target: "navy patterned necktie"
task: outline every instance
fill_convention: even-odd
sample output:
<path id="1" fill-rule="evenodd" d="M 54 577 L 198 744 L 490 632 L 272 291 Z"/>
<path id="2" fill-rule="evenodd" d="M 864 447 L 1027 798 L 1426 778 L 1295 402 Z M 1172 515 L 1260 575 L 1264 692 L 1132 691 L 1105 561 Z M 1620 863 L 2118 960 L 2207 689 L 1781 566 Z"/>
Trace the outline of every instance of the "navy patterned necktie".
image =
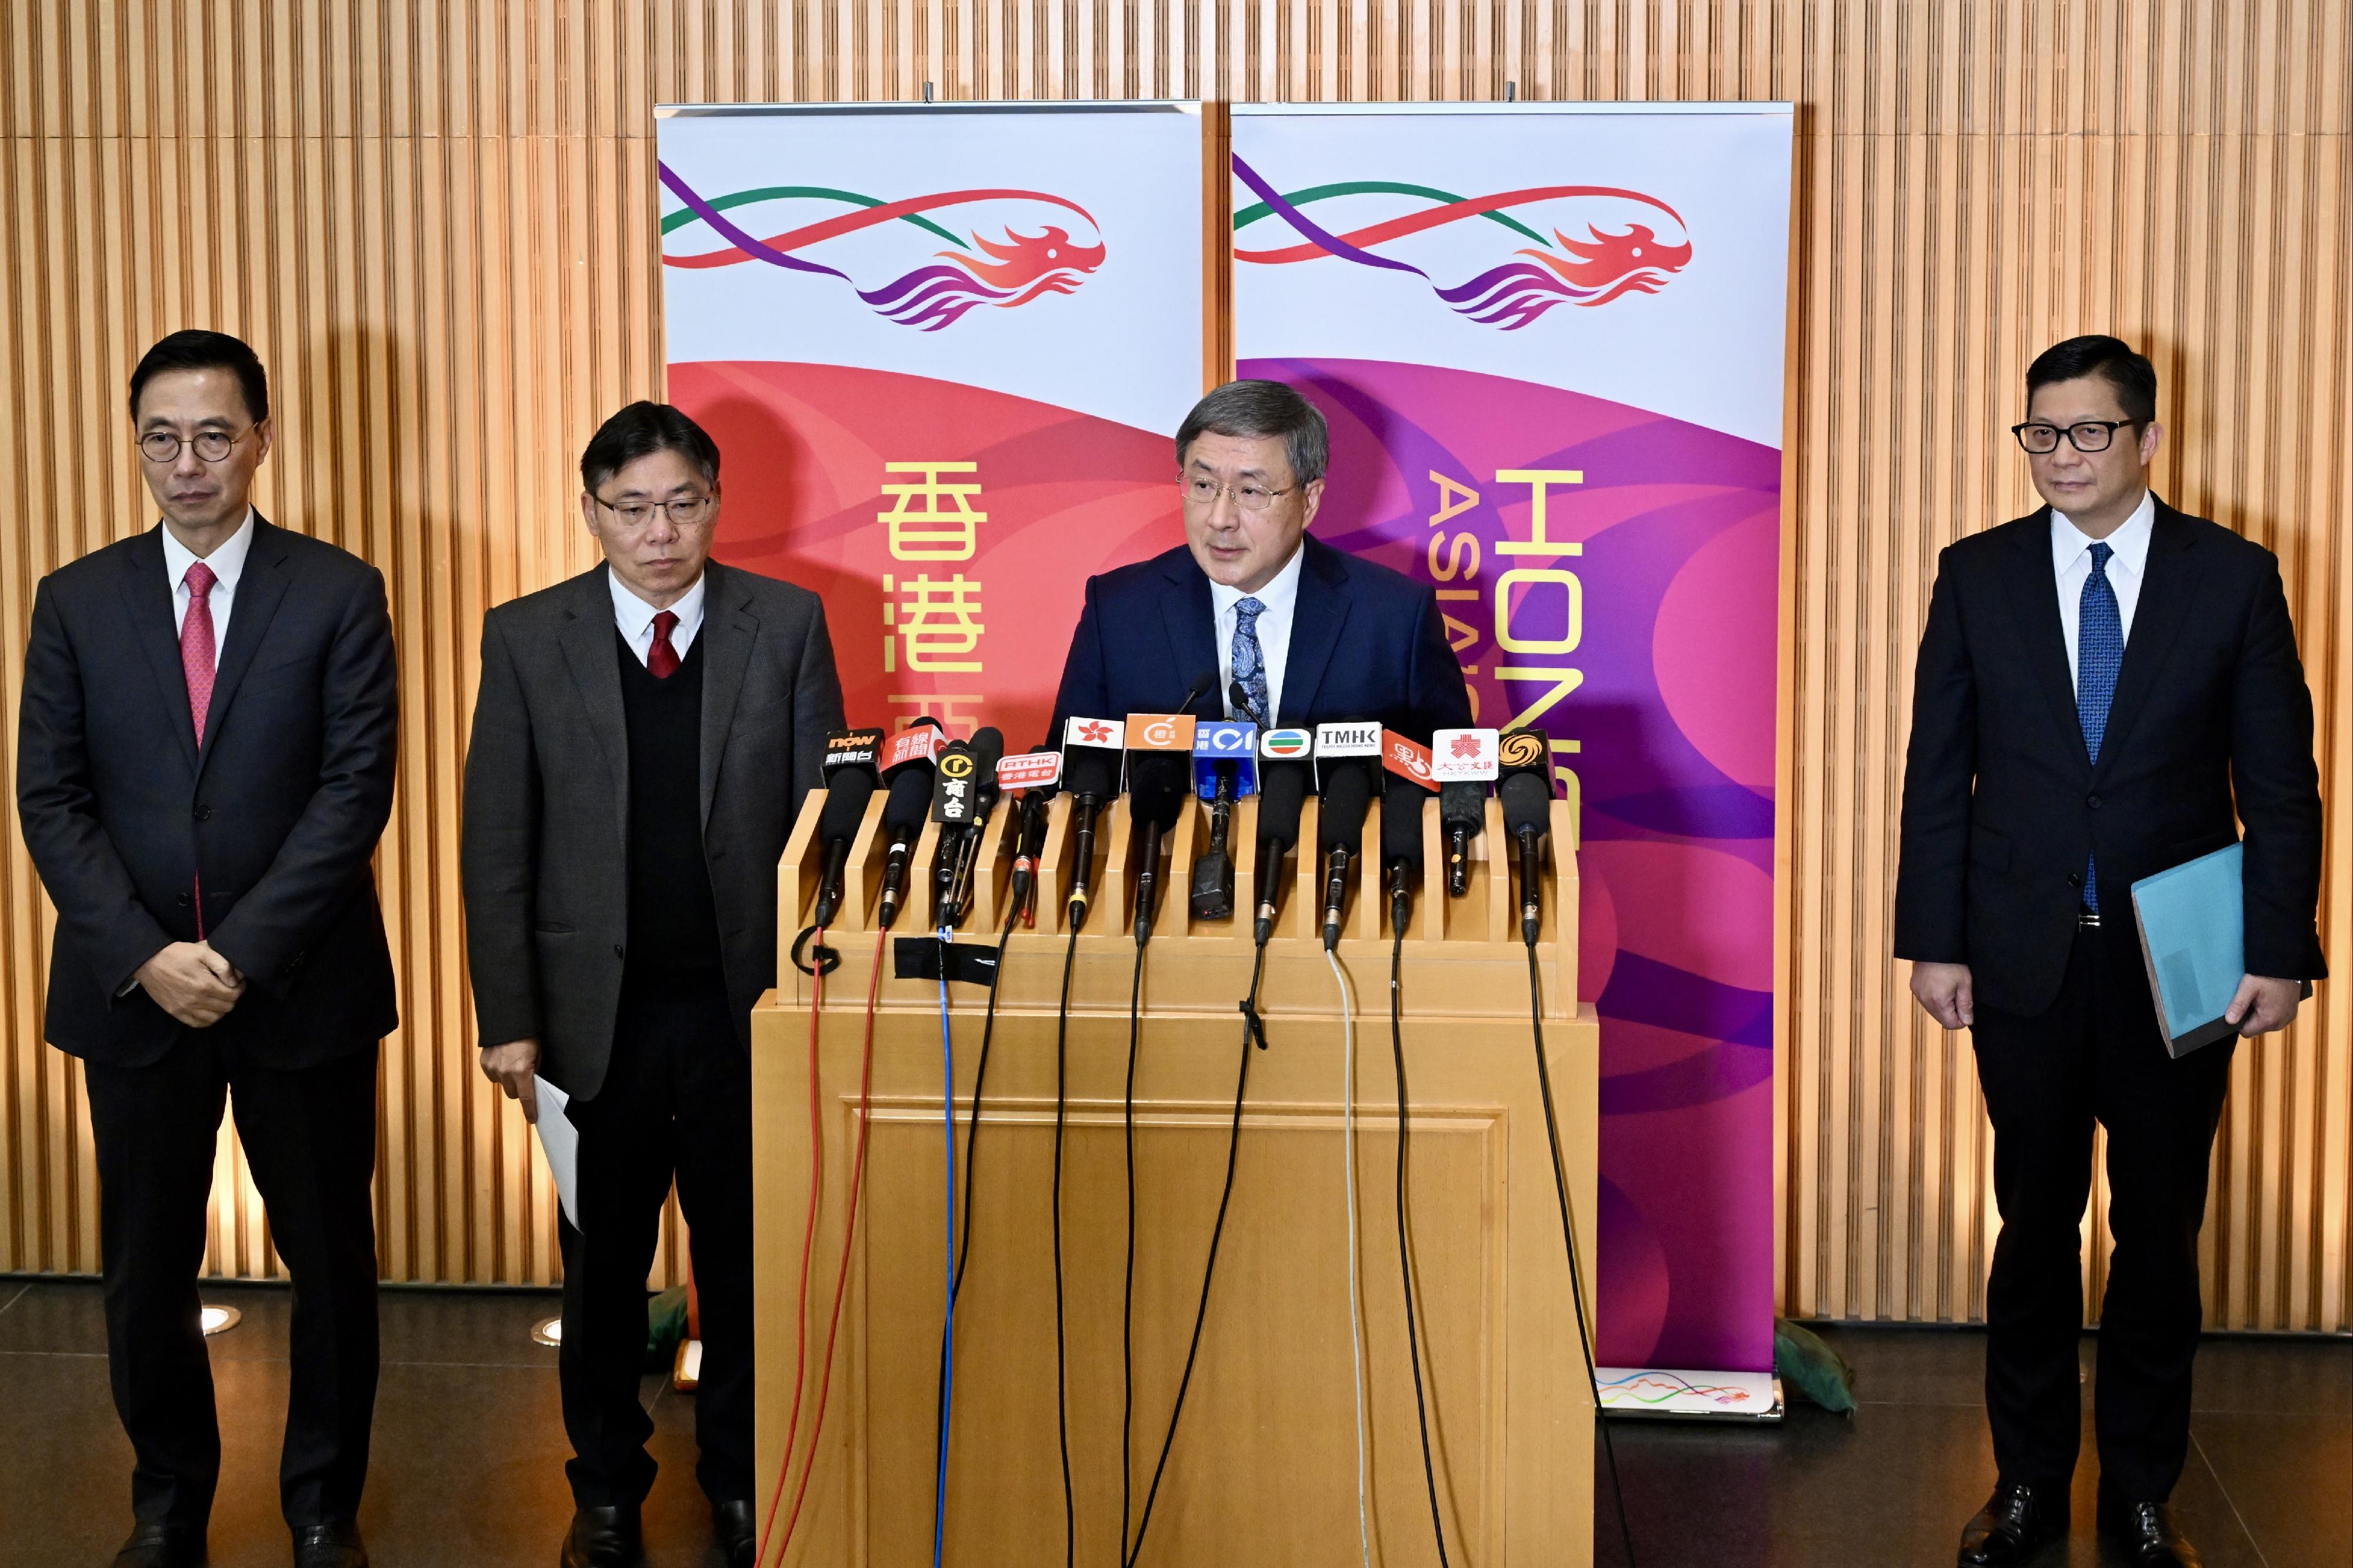
<path id="1" fill-rule="evenodd" d="M 2103 541 L 2090 545 L 2092 568 L 2080 594 L 2076 694 L 2081 727 L 2090 762 L 2098 763 L 2125 646 L 2119 605 L 2105 570 L 2115 550 Z M 2083 895 L 2084 906 L 2096 914 L 2100 910 L 2095 857 L 2087 861 Z"/>
<path id="2" fill-rule="evenodd" d="M 1256 629 L 1256 622 L 1267 606 L 1254 597 L 1242 597 L 1236 605 L 1237 624 L 1233 638 L 1231 661 L 1234 681 L 1242 687 L 1251 710 L 1246 717 L 1262 728 L 1269 726 L 1272 719 L 1263 657 Z"/>

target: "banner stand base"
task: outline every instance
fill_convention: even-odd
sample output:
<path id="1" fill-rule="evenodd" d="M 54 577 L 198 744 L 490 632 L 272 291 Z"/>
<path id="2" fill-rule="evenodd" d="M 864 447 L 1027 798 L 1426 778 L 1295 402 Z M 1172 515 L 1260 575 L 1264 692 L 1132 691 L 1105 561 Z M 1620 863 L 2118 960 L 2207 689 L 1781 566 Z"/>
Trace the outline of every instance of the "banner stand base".
<path id="1" fill-rule="evenodd" d="M 1682 1369 L 1598 1367 L 1596 1373 L 1604 1410 L 1614 1416 L 1656 1419 L 1778 1423 L 1785 1413 L 1779 1379 L 1771 1373 L 1733 1372 Z"/>

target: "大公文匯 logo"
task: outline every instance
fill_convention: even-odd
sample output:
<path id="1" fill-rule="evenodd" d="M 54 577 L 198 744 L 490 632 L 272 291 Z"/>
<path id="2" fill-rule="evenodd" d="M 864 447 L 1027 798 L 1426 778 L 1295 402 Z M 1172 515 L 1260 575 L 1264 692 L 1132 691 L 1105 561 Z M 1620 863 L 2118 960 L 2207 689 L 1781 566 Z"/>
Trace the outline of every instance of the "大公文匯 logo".
<path id="1" fill-rule="evenodd" d="M 756 186 L 706 198 L 666 163 L 658 168 L 661 183 L 682 204 L 661 218 L 664 266 L 686 269 L 723 268 L 756 260 L 787 271 L 834 278 L 849 284 L 873 310 L 896 322 L 930 331 L 942 331 L 978 306 L 1015 308 L 1050 294 L 1071 294 L 1104 263 L 1108 248 L 1093 216 L 1075 202 L 1048 193 L 1007 187 L 953 190 L 891 201 L 831 187 L 792 184 Z M 798 223 L 762 238 L 738 223 L 729 213 L 780 204 Z M 669 237 L 698 228 L 726 242 L 717 250 L 671 251 Z M 929 215 L 954 213 L 963 236 Z M 931 248 L 943 240 L 953 249 Z"/>

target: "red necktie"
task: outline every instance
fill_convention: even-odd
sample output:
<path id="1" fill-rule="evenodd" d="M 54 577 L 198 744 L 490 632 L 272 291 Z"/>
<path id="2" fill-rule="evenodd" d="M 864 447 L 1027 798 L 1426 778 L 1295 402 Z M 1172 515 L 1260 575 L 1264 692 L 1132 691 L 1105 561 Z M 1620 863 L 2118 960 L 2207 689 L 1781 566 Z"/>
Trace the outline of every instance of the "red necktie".
<path id="1" fill-rule="evenodd" d="M 681 659 L 670 640 L 671 633 L 678 624 L 679 618 L 673 612 L 661 611 L 652 618 L 653 638 L 647 662 L 649 672 L 657 679 L 666 679 L 679 669 Z"/>
<path id="2" fill-rule="evenodd" d="M 214 624 L 209 606 L 209 594 L 217 580 L 214 571 L 201 561 L 192 563 L 184 576 L 191 598 L 181 626 L 180 640 L 185 679 L 196 742 L 202 745 L 215 679 L 216 647 Z M 197 877 L 194 889 L 198 939 L 204 938 L 201 879 Z"/>

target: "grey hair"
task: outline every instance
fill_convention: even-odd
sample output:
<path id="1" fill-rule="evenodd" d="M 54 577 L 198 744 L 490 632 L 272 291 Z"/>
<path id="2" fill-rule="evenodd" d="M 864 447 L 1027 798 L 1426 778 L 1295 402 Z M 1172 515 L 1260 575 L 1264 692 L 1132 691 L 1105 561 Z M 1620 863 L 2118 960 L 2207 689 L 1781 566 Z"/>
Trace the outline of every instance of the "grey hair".
<path id="1" fill-rule="evenodd" d="M 1303 486 L 1324 479 L 1328 463 L 1329 437 L 1325 419 L 1314 405 L 1291 385 L 1268 380 L 1235 380 L 1214 389 L 1197 404 L 1181 425 L 1176 437 L 1176 452 L 1180 469 L 1187 461 L 1189 447 L 1199 436 L 1209 433 L 1241 438 L 1282 438 L 1296 483 Z"/>

